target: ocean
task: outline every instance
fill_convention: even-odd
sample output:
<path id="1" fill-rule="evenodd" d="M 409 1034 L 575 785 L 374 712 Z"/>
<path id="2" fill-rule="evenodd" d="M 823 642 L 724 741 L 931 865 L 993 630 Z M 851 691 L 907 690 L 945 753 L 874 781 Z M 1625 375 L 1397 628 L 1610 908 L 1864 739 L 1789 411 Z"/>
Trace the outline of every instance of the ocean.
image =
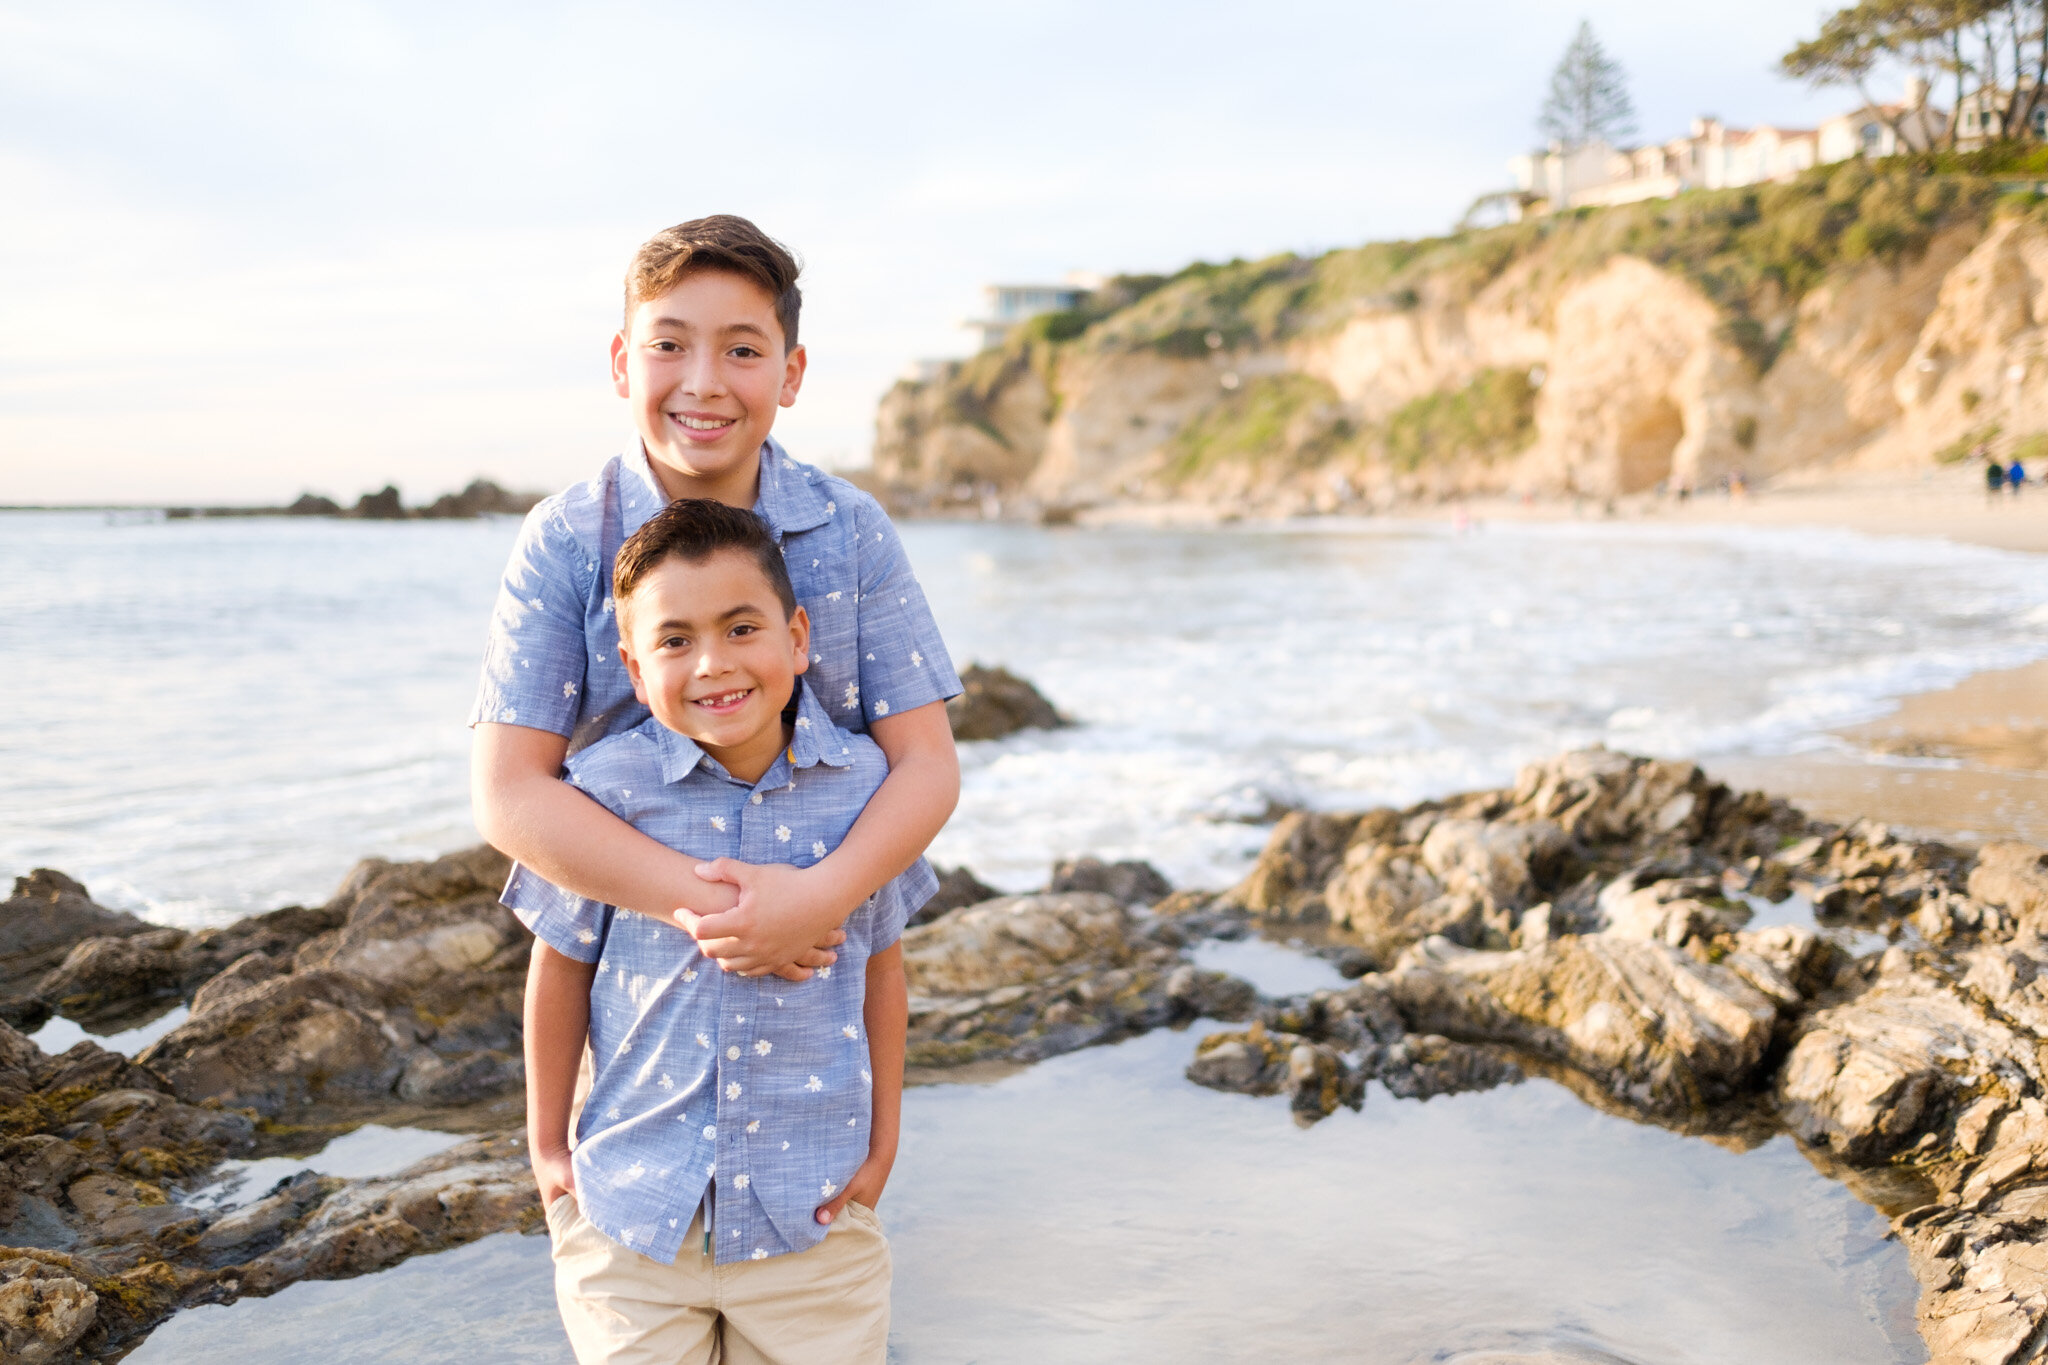
<path id="1" fill-rule="evenodd" d="M 1054 859 L 1082 854 L 1150 859 L 1179 887 L 1224 887 L 1239 877 L 1266 833 L 1248 820 L 1274 801 L 1327 808 L 1399 803 L 1509 781 L 1520 762 L 1589 742 L 1678 757 L 1779 754 L 1837 745 L 1830 728 L 1882 715 L 1899 696 L 2048 655 L 2048 559 L 1993 550 L 1841 532 L 1601 523 L 1480 527 L 1321 522 L 1202 531 L 1076 530 L 973 523 L 911 523 L 902 533 L 957 662 L 1000 664 L 1032 680 L 1078 725 L 964 746 L 962 803 L 931 855 L 1013 891 L 1042 885 Z M 0 512 L 0 871 L 52 866 L 81 879 L 100 901 L 187 928 L 326 896 L 358 857 L 427 857 L 475 842 L 466 789 L 467 713 L 494 589 L 517 522 L 169 521 L 145 514 Z"/>

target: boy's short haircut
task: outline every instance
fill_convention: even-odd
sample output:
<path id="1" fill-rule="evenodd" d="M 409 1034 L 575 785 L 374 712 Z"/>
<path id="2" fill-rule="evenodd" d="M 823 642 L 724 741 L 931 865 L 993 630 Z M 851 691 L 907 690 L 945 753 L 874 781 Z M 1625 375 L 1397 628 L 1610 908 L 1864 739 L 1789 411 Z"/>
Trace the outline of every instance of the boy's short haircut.
<path id="1" fill-rule="evenodd" d="M 723 551 L 736 551 L 750 555 L 764 574 L 782 606 L 786 619 L 794 615 L 798 602 L 780 549 L 766 523 L 753 512 L 708 499 L 679 498 L 657 513 L 623 543 L 614 561 L 613 597 L 620 610 L 648 573 L 672 557 L 696 565 Z"/>
<path id="2" fill-rule="evenodd" d="M 801 293 L 796 283 L 802 266 L 792 253 L 750 221 L 734 215 L 714 215 L 673 226 L 652 237 L 637 250 L 625 278 L 625 320 L 629 328 L 634 307 L 671 291 L 689 274 L 715 269 L 739 275 L 760 285 L 774 301 L 774 309 L 787 351 L 797 345 Z"/>

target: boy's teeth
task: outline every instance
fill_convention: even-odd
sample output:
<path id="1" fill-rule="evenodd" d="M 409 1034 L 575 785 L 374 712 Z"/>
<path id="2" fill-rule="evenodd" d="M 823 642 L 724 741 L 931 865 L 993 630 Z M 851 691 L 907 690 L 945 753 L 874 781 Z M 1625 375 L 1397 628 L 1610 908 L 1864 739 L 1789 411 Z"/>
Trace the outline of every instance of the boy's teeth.
<path id="1" fill-rule="evenodd" d="M 678 420 L 685 426 L 692 429 L 705 430 L 719 429 L 731 425 L 734 419 L 697 419 L 685 416 L 679 416 Z"/>

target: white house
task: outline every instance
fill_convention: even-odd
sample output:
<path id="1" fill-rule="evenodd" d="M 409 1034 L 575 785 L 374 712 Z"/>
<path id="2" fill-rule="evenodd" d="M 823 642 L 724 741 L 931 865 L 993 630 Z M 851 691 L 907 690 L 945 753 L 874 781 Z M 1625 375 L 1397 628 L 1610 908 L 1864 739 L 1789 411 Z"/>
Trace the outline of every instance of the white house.
<path id="1" fill-rule="evenodd" d="M 1065 282 L 1058 284 L 1000 284 L 984 286 L 988 307 L 985 316 L 966 321 L 962 326 L 978 334 L 979 349 L 987 349 L 1001 344 L 1013 327 L 1043 313 L 1064 311 L 1077 307 L 1101 282 L 1100 277 L 1080 272 L 1070 272 Z"/>
<path id="2" fill-rule="evenodd" d="M 1537 199 L 1536 212 L 1668 197 L 1692 188 L 1718 189 L 1792 179 L 1813 166 L 1861 156 L 1879 157 L 1931 148 L 1946 126 L 1947 112 L 1928 105 L 1925 82 L 1912 80 L 1901 103 L 1857 108 L 1826 120 L 1815 130 L 1762 125 L 1749 129 L 1732 128 L 1713 117 L 1694 118 L 1688 135 L 1659 144 L 1617 150 L 1599 142 L 1568 152 L 1561 148 L 1513 158 L 1509 164 L 1520 192 Z M 2039 123 L 2048 129 L 2048 110 L 2043 111 Z"/>

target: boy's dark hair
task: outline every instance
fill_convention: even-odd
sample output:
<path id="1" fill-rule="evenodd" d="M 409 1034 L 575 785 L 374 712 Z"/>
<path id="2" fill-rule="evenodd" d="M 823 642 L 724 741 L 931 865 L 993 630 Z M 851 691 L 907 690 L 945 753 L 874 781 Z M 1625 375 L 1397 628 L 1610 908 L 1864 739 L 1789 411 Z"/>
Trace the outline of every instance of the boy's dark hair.
<path id="1" fill-rule="evenodd" d="M 715 215 L 672 226 L 651 238 L 636 251 L 625 278 L 625 320 L 629 328 L 635 306 L 669 292 L 688 275 L 707 270 L 720 270 L 739 275 L 760 285 L 771 298 L 787 351 L 797 346 L 801 293 L 796 283 L 802 267 L 791 251 L 746 219 L 733 215 Z"/>
<path id="2" fill-rule="evenodd" d="M 652 517 L 623 543 L 614 561 L 613 599 L 622 604 L 654 568 L 672 557 L 697 565 L 720 551 L 735 550 L 751 555 L 775 592 L 787 618 L 793 616 L 798 606 L 782 553 L 767 525 L 754 512 L 707 499 L 686 498 L 674 501 Z"/>

